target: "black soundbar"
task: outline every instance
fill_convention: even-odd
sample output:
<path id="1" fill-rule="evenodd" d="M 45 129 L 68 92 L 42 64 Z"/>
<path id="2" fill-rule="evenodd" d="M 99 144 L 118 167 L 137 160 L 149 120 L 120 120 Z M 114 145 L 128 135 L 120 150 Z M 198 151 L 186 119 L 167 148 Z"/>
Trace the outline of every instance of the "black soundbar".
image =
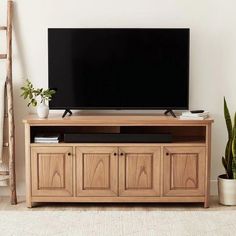
<path id="1" fill-rule="evenodd" d="M 170 134 L 140 134 L 127 134 L 121 133 L 123 134 L 117 133 L 89 133 L 84 134 L 72 133 L 66 133 L 68 134 L 64 134 L 64 142 L 69 143 L 168 143 L 172 142 L 172 135 Z"/>

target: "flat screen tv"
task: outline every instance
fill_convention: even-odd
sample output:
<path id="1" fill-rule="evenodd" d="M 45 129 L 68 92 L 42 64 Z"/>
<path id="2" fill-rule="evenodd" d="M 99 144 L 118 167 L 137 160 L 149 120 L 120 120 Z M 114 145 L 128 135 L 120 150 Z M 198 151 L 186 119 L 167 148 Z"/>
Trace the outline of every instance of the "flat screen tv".
<path id="1" fill-rule="evenodd" d="M 49 88 L 56 89 L 56 94 L 50 104 L 50 109 L 138 109 L 188 109 L 189 85 L 189 29 L 183 28 L 113 28 L 49 28 L 48 34 Z"/>

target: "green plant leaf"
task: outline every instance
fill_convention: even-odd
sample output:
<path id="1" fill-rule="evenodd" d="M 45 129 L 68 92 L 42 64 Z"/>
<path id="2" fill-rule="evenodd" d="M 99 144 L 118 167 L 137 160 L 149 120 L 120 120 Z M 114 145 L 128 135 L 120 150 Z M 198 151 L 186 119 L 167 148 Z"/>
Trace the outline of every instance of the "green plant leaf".
<path id="1" fill-rule="evenodd" d="M 231 180 L 232 176 L 232 161 L 233 157 L 232 152 L 232 139 L 229 139 L 226 146 L 227 152 L 226 150 L 227 156 L 225 158 L 227 165 L 227 172 L 228 178 L 230 178 Z"/>
<path id="2" fill-rule="evenodd" d="M 222 157 L 222 161 L 223 167 L 225 168 L 226 174 L 227 172 L 227 163 L 224 157 Z"/>
<path id="3" fill-rule="evenodd" d="M 236 179 L 236 159 L 234 158 L 232 162 L 232 174 L 233 172 L 232 177 L 234 179 Z"/>
<path id="4" fill-rule="evenodd" d="M 53 94 L 57 93 L 56 92 L 55 90 L 48 89 L 50 88 L 44 90 L 43 88 L 34 88 L 33 84 L 27 79 L 26 82 L 25 86 L 21 87 L 22 92 L 23 91 L 21 95 L 24 99 L 29 99 L 29 103 L 27 104 L 28 106 L 32 105 L 33 106 L 37 106 L 37 101 L 36 99 L 39 95 L 40 97 L 40 101 L 50 101 L 52 98 Z"/>
<path id="5" fill-rule="evenodd" d="M 228 132 L 228 138 L 231 139 L 232 137 L 232 123 L 230 115 L 227 104 L 225 97 L 224 98 L 224 115 L 227 128 Z"/>
<path id="6" fill-rule="evenodd" d="M 235 159 L 236 159 L 236 113 L 235 111 L 234 120 L 234 124 L 232 138 L 232 154 Z"/>
<path id="7" fill-rule="evenodd" d="M 34 99 L 32 99 L 32 104 L 34 107 L 37 106 L 37 101 Z"/>

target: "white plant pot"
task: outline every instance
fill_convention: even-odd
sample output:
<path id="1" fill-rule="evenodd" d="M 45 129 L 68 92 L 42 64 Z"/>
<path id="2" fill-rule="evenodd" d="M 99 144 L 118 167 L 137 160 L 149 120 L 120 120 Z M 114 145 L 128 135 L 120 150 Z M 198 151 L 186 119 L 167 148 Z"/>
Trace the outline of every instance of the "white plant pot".
<path id="1" fill-rule="evenodd" d="M 219 202 L 224 205 L 230 205 L 228 206 L 236 205 L 236 179 L 228 179 L 227 180 L 226 175 L 222 175 L 218 176 L 218 188 Z"/>
<path id="2" fill-rule="evenodd" d="M 45 104 L 45 102 L 43 102 L 39 104 L 37 108 L 37 113 L 39 118 L 47 118 L 49 114 L 49 109 L 48 105 Z"/>

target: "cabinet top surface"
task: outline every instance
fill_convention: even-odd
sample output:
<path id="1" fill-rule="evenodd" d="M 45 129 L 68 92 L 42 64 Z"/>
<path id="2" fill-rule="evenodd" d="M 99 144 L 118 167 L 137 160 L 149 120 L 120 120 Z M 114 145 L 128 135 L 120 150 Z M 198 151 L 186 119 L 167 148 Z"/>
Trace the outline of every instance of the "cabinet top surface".
<path id="1" fill-rule="evenodd" d="M 174 118 L 169 116 L 157 115 L 86 115 L 72 116 L 63 118 L 58 115 L 51 115 L 45 119 L 41 119 L 36 116 L 38 115 L 30 115 L 23 120 L 24 123 L 31 125 L 43 125 L 48 126 L 46 125 L 64 126 L 68 125 L 77 126 L 120 126 L 142 126 L 148 125 L 146 126 L 165 125 L 205 125 L 213 123 L 213 119 L 209 118 L 202 120 L 181 120 L 178 118 Z"/>

